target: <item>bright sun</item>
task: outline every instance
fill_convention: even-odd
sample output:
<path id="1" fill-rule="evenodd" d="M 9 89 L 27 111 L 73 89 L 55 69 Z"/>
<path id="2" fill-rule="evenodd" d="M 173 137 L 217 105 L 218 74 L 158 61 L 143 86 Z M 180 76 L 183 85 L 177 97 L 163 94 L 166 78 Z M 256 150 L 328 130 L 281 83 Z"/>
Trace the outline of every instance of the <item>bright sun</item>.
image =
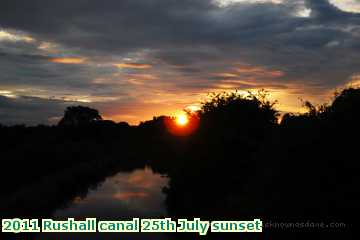
<path id="1" fill-rule="evenodd" d="M 179 115 L 178 117 L 177 115 L 176 122 L 179 126 L 185 126 L 189 121 L 186 115 Z"/>

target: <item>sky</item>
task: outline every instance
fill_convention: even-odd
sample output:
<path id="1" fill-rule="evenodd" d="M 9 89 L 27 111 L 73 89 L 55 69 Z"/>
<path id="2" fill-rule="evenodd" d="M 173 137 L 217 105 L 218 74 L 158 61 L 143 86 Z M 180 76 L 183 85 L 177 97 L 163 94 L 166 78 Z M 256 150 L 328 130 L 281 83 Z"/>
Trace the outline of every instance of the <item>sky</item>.
<path id="1" fill-rule="evenodd" d="M 71 0 L 54 1 L 44 0 L 0 0 L 0 124 L 56 124 L 62 116 L 65 108 L 72 105 L 83 105 L 98 109 L 104 118 L 136 124 L 160 115 L 176 115 L 186 108 L 194 109 L 207 98 L 209 92 L 268 89 L 270 98 L 280 101 L 276 108 L 285 112 L 301 112 L 301 99 L 308 100 L 318 103 L 329 101 L 334 90 L 360 83 L 360 0 L 117 0 Z"/>

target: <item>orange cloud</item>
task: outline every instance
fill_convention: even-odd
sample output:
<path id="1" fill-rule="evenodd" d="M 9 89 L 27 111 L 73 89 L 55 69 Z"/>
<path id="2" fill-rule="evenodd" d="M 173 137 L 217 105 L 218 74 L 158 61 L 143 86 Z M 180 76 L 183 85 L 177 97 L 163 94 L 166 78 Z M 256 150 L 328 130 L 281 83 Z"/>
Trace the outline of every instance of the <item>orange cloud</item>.
<path id="1" fill-rule="evenodd" d="M 236 69 L 237 72 L 242 73 L 254 73 L 263 72 L 264 70 L 264 68 L 253 66 L 243 65 Z"/>
<path id="2" fill-rule="evenodd" d="M 152 65 L 148 64 L 132 63 L 117 63 L 119 64 L 115 64 L 113 65 L 119 68 L 123 68 L 140 69 L 147 69 L 152 67 Z"/>
<path id="3" fill-rule="evenodd" d="M 217 74 L 216 75 L 216 76 L 221 77 L 227 78 L 231 78 L 238 77 L 238 75 L 233 73 L 219 73 Z"/>
<path id="4" fill-rule="evenodd" d="M 157 80 L 158 78 L 159 77 L 149 74 L 129 74 L 129 77 L 131 77 L 135 79 L 144 80 Z"/>
<path id="5" fill-rule="evenodd" d="M 283 71 L 270 69 L 259 66 L 243 65 L 238 65 L 237 67 L 232 70 L 234 71 L 229 72 L 215 73 L 215 76 L 229 80 L 232 79 L 244 79 L 245 76 L 249 81 L 249 76 L 251 76 L 255 78 L 255 79 L 260 78 L 279 78 L 284 76 L 285 74 Z"/>
<path id="6" fill-rule="evenodd" d="M 129 176 L 128 181 L 129 184 L 139 187 L 147 189 L 151 188 L 154 184 L 154 181 L 150 181 L 152 180 L 152 177 L 146 173 L 147 174 L 142 174 L 140 175 L 136 174 Z"/>
<path id="7" fill-rule="evenodd" d="M 126 74 L 125 77 L 127 77 L 130 84 L 139 85 L 144 85 L 145 80 L 146 81 L 152 80 L 156 80 L 159 78 L 150 74 Z"/>
<path id="8" fill-rule="evenodd" d="M 281 71 L 276 71 L 278 70 L 274 71 L 270 71 L 266 73 L 269 75 L 269 76 L 277 78 L 277 77 L 281 77 L 285 75 L 285 73 Z"/>
<path id="9" fill-rule="evenodd" d="M 351 77 L 350 81 L 347 85 L 346 83 L 346 87 L 360 87 L 360 75 L 356 75 L 352 77 Z"/>
<path id="10" fill-rule="evenodd" d="M 65 64 L 80 64 L 86 61 L 85 60 L 84 58 L 70 57 L 68 58 L 51 58 L 50 61 L 51 62 Z"/>
<path id="11" fill-rule="evenodd" d="M 284 76 L 285 74 L 284 72 L 277 70 L 269 70 L 265 68 L 257 66 L 242 65 L 236 69 L 236 72 L 244 74 L 251 74 L 260 76 L 265 77 L 271 77 L 276 78 Z"/>
<path id="12" fill-rule="evenodd" d="M 148 194 L 144 192 L 124 192 L 122 193 L 118 193 L 114 195 L 113 196 L 114 199 L 123 201 L 126 200 L 134 199 L 139 198 L 144 198 L 148 197 Z"/>

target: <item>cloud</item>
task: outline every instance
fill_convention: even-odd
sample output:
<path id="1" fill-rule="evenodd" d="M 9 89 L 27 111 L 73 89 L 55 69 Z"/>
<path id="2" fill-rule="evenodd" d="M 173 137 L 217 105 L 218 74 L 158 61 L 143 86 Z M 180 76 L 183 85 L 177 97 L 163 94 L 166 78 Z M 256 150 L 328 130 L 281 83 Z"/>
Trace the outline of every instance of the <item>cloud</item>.
<path id="1" fill-rule="evenodd" d="M 360 2 L 357 0 L 329 0 L 330 4 L 331 3 L 338 8 L 344 11 L 358 13 L 360 12 Z"/>
<path id="2" fill-rule="evenodd" d="M 65 64 L 80 64 L 85 62 L 85 59 L 83 58 L 70 57 L 67 57 L 63 58 L 50 58 L 49 61 L 51 62 Z"/>
<path id="3" fill-rule="evenodd" d="M 5 90 L 0 90 L 0 96 L 2 96 L 10 98 L 14 98 L 18 97 L 11 91 Z"/>
<path id="4" fill-rule="evenodd" d="M 113 65 L 119 68 L 123 68 L 138 69 L 147 69 L 152 67 L 152 65 L 148 64 L 132 63 L 118 63 Z"/>
<path id="5" fill-rule="evenodd" d="M 240 65 L 242 66 L 237 67 L 237 69 L 235 71 L 240 74 L 249 74 L 256 77 L 258 76 L 263 77 L 273 77 L 275 78 L 282 77 L 286 74 L 284 72 L 277 70 L 269 70 L 265 68 L 256 66 Z"/>
<path id="6" fill-rule="evenodd" d="M 75 103 L 66 102 L 58 100 L 43 99 L 39 98 L 33 97 L 18 96 L 15 98 L 0 94 L 0 122 L 7 125 L 20 124 L 32 125 L 43 124 L 56 124 L 59 119 L 63 114 L 64 109 L 69 105 L 73 104 Z"/>
<path id="7" fill-rule="evenodd" d="M 215 0 L 215 3 L 219 5 L 221 7 L 228 7 L 234 4 L 241 3 L 248 3 L 252 4 L 257 3 L 255 4 L 262 3 L 266 3 L 279 4 L 284 2 L 284 0 Z"/>
<path id="8" fill-rule="evenodd" d="M 124 201 L 133 200 L 131 199 L 145 198 L 149 197 L 149 194 L 145 192 L 120 192 L 122 193 L 117 193 L 113 195 L 113 198 L 117 200 Z"/>
<path id="9" fill-rule="evenodd" d="M 360 48 L 360 16 L 357 9 L 357 1 L 315 0 L 289 0 L 285 1 L 257 0 L 226 1 L 200 0 L 167 1 L 161 0 L 109 0 L 105 3 L 95 0 L 59 1 L 35 0 L 31 1 L 17 0 L 3 0 L 0 10 L 0 64 L 1 68 L 0 89 L 11 94 L 49 99 L 80 101 L 93 104 L 108 116 L 120 121 L 121 115 L 134 122 L 162 113 L 172 113 L 177 109 L 196 103 L 206 92 L 234 88 L 268 88 L 281 92 L 282 100 L 293 105 L 298 98 L 316 94 L 320 102 L 331 89 L 347 84 L 355 76 L 359 75 L 360 63 L 358 59 Z"/>
<path id="10" fill-rule="evenodd" d="M 0 41 L 6 41 L 15 42 L 22 41 L 27 42 L 31 42 L 35 41 L 32 37 L 24 35 L 25 34 L 17 33 L 13 33 L 8 31 L 2 30 L 0 30 Z"/>

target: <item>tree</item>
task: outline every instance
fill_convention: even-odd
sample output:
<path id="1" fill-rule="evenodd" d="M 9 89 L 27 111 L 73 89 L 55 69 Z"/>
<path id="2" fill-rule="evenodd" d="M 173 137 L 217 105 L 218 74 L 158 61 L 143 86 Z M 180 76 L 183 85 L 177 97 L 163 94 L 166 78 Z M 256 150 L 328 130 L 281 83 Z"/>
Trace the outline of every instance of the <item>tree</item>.
<path id="1" fill-rule="evenodd" d="M 335 98 L 332 104 L 329 108 L 328 111 L 330 115 L 331 119 L 340 122 L 347 122 L 348 127 L 351 122 L 352 127 L 358 128 L 358 122 L 360 118 L 360 113 L 359 109 L 360 103 L 360 88 L 349 88 L 342 91 L 342 92 L 335 95 Z"/>
<path id="2" fill-rule="evenodd" d="M 214 94 L 210 96 L 210 101 L 203 103 L 202 107 L 199 114 L 201 121 L 200 127 L 206 132 L 232 139 L 240 137 L 254 137 L 263 136 L 266 130 L 277 124 L 278 111 L 274 107 L 277 102 L 272 102 L 267 99 L 267 92 L 262 90 L 254 94 L 249 92 L 248 96 L 237 92 Z"/>
<path id="3" fill-rule="evenodd" d="M 94 122 L 102 120 L 102 118 L 98 111 L 98 110 L 87 107 L 79 106 L 72 106 L 67 108 L 65 111 L 64 116 L 60 121 L 58 125 L 61 126 L 82 126 L 87 125 Z"/>

